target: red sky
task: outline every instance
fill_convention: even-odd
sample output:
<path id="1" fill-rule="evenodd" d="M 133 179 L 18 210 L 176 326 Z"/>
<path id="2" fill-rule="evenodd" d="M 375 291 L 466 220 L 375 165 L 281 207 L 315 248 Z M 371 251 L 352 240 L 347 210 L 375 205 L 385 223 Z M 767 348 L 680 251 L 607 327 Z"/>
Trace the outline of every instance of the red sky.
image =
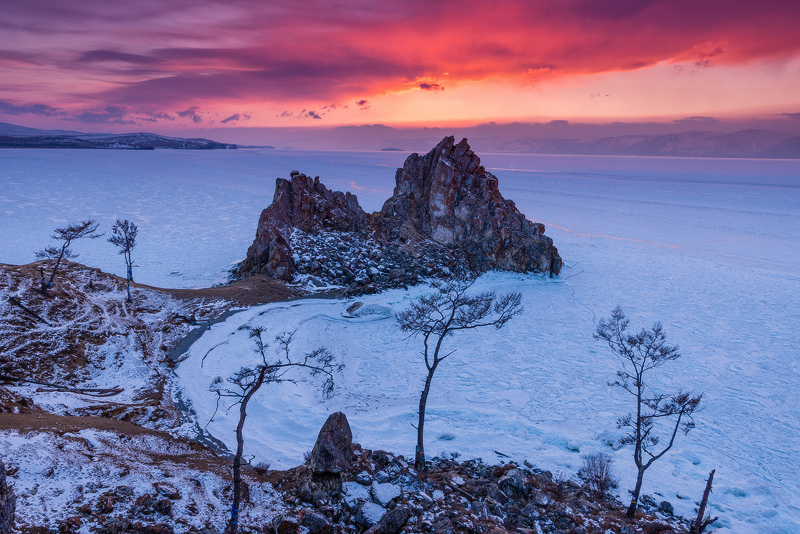
<path id="1" fill-rule="evenodd" d="M 668 121 L 695 116 L 729 119 L 760 116 L 800 121 L 800 2 L 793 0 L 645 0 L 395 1 L 388 3 L 370 1 L 138 0 L 134 2 L 30 0 L 4 3 L 0 20 L 0 121 L 37 127 L 89 130 L 166 130 L 193 127 L 275 126 L 286 127 L 384 123 L 441 125 L 499 121 Z"/>

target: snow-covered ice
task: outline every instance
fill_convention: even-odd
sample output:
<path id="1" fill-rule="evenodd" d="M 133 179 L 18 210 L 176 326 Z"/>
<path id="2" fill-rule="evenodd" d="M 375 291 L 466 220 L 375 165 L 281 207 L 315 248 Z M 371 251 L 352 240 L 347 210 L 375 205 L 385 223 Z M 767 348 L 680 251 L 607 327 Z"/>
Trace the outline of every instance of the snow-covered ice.
<path id="1" fill-rule="evenodd" d="M 800 429 L 800 360 L 796 357 L 800 341 L 800 161 L 535 156 L 483 154 L 483 163 L 499 177 L 500 191 L 533 220 L 544 222 L 566 263 L 560 278 L 552 280 L 534 275 L 492 273 L 482 277 L 476 290 L 522 291 L 526 312 L 502 329 L 471 332 L 447 340 L 458 352 L 436 372 L 426 425 L 427 451 L 500 461 L 494 450 L 550 470 L 575 474 L 584 454 L 600 450 L 613 454 L 621 481 L 621 495 L 632 486 L 634 474 L 630 448 L 612 449 L 616 418 L 630 408 L 626 396 L 606 386 L 620 363 L 606 347 L 591 338 L 597 321 L 619 303 L 638 329 L 662 320 L 671 341 L 680 345 L 684 356 L 658 374 L 665 388 L 686 388 L 704 392 L 704 409 L 697 417 L 698 426 L 646 473 L 644 492 L 672 502 L 679 514 L 691 515 L 709 470 L 717 469 L 711 507 L 722 533 L 792 533 L 800 531 L 800 483 L 796 467 Z M 140 222 L 139 280 L 159 285 L 202 285 L 223 279 L 225 268 L 242 257 L 253 236 L 258 213 L 271 201 L 274 178 L 295 169 L 320 177 L 329 187 L 353 190 L 369 212 L 392 193 L 394 170 L 405 156 L 395 153 L 334 153 L 289 151 L 161 152 L 104 152 L 38 151 L 33 161 L 27 151 L 0 151 L 0 227 L 4 262 L 28 262 L 58 223 L 94 216 L 108 226 L 118 216 Z M 414 448 L 414 417 L 424 370 L 415 341 L 407 341 L 390 315 L 346 316 L 350 301 L 308 300 L 263 306 L 236 314 L 203 335 L 177 369 L 184 396 L 192 402 L 201 426 L 211 419 L 216 399 L 210 387 L 254 358 L 245 325 L 263 326 L 267 339 L 283 331 L 297 330 L 296 352 L 327 345 L 346 365 L 333 400 L 321 402 L 312 383 L 268 385 L 251 404 L 245 453 L 278 467 L 299 464 L 329 412 L 340 408 L 347 413 L 357 442 L 411 456 Z M 98 241 L 76 245 L 85 263 L 120 272 L 122 261 Z M 401 310 L 425 287 L 364 297 L 366 305 Z M 207 429 L 232 448 L 235 416 L 221 410 Z"/>

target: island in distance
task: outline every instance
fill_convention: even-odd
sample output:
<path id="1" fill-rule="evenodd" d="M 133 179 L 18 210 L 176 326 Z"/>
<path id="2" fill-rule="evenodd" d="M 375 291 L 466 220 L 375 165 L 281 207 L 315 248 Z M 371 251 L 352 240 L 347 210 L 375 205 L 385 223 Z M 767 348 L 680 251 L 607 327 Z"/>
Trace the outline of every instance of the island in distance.
<path id="1" fill-rule="evenodd" d="M 161 149 L 190 149 L 194 150 L 223 149 L 238 149 L 237 145 L 217 142 L 202 138 L 188 138 L 170 137 L 149 133 L 133 133 L 123 134 L 101 133 L 87 133 L 65 130 L 44 130 L 22 127 L 6 123 L 0 123 L 0 148 L 51 148 L 96 149 L 148 150 Z"/>

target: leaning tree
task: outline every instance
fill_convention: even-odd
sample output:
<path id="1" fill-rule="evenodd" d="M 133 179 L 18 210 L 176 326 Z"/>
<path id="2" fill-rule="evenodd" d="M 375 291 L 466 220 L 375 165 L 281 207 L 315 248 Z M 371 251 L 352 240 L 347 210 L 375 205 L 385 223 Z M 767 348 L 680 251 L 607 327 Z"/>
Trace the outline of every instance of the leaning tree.
<path id="1" fill-rule="evenodd" d="M 246 417 L 248 403 L 264 384 L 289 382 L 296 383 L 299 378 L 295 373 L 304 371 L 313 376 L 321 375 L 324 379 L 321 386 L 323 396 L 328 397 L 332 394 L 334 386 L 334 374 L 342 370 L 343 366 L 335 363 L 333 354 L 326 348 L 322 347 L 312 351 L 298 358 L 294 357 L 290 350 L 293 333 L 284 333 L 276 337 L 279 348 L 272 356 L 268 349 L 269 345 L 263 341 L 263 329 L 259 327 L 250 328 L 250 337 L 255 343 L 254 351 L 260 361 L 254 367 L 243 367 L 227 380 L 235 389 L 224 388 L 216 390 L 218 403 L 224 397 L 234 398 L 234 402 L 229 408 L 239 405 L 239 419 L 236 429 L 237 448 L 233 460 L 233 499 L 228 534 L 235 534 L 238 527 L 238 518 L 241 496 L 241 467 L 244 445 L 243 429 Z"/>
<path id="2" fill-rule="evenodd" d="M 652 327 L 633 334 L 627 332 L 629 320 L 618 305 L 612 312 L 610 319 L 600 319 L 594 335 L 595 339 L 605 341 L 614 353 L 621 357 L 623 368 L 617 372 L 617 379 L 609 384 L 622 389 L 635 397 L 635 412 L 629 413 L 618 419 L 617 426 L 627 431 L 620 441 L 622 445 L 634 445 L 634 461 L 637 468 L 637 478 L 627 516 L 634 518 L 645 471 L 657 460 L 666 454 L 671 448 L 679 431 L 687 433 L 695 426 L 693 414 L 698 410 L 702 395 L 683 391 L 668 393 L 655 391 L 650 384 L 654 381 L 650 373 L 668 362 L 676 360 L 681 356 L 677 345 L 669 345 L 662 325 L 657 322 Z M 662 444 L 662 436 L 669 440 Z"/>
<path id="3" fill-rule="evenodd" d="M 126 264 L 127 272 L 127 303 L 132 302 L 130 290 L 130 284 L 133 280 L 132 272 L 133 262 L 131 254 L 133 249 L 136 245 L 136 239 L 138 232 L 138 226 L 126 219 L 122 221 L 117 219 L 112 228 L 112 235 L 106 240 L 110 243 L 116 246 L 119 250 L 119 254 L 123 255 Z"/>
<path id="4" fill-rule="evenodd" d="M 97 234 L 98 223 L 94 220 L 86 220 L 79 223 L 74 223 L 62 228 L 57 228 L 51 238 L 61 242 L 60 246 L 50 246 L 36 253 L 37 259 L 44 259 L 55 260 L 48 282 L 44 282 L 45 275 L 42 273 L 42 291 L 45 292 L 47 288 L 51 287 L 55 276 L 63 260 L 76 258 L 78 255 L 72 252 L 70 248 L 73 241 L 84 238 L 95 239 L 101 237 L 103 234 Z"/>
<path id="5" fill-rule="evenodd" d="M 415 469 L 420 472 L 426 471 L 424 447 L 424 429 L 426 406 L 434 374 L 440 364 L 456 351 L 442 352 L 443 345 L 446 338 L 460 331 L 490 326 L 500 329 L 512 318 L 522 312 L 520 293 L 512 292 L 498 297 L 494 292 L 485 292 L 474 294 L 466 294 L 476 279 L 456 278 L 434 284 L 436 291 L 413 301 L 408 309 L 398 314 L 397 319 L 402 331 L 409 333 L 409 338 L 421 337 L 423 342 L 422 354 L 427 372 L 419 403 L 416 450 L 415 455 Z"/>

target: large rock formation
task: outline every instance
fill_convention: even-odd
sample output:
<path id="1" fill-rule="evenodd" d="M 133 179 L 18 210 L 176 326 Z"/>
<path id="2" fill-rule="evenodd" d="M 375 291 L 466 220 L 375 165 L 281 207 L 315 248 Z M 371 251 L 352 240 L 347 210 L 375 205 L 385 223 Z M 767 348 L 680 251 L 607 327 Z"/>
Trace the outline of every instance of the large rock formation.
<path id="1" fill-rule="evenodd" d="M 319 176 L 314 179 L 295 171 L 289 180 L 278 178 L 272 204 L 261 213 L 255 240 L 248 250 L 246 259 L 238 266 L 238 274 L 245 275 L 263 272 L 288 281 L 293 274 L 293 265 L 290 242 L 294 228 L 305 233 L 317 234 L 324 231 L 351 232 L 362 232 L 368 229 L 369 217 L 359 205 L 356 196 L 348 192 L 329 191 L 319 180 Z"/>
<path id="2" fill-rule="evenodd" d="M 254 242 L 236 272 L 239 277 L 263 272 L 288 281 L 296 275 L 310 275 L 317 284 L 349 285 L 353 292 L 370 291 L 378 288 L 415 283 L 419 276 L 447 274 L 464 270 L 480 273 L 494 268 L 522 272 L 560 273 L 561 259 L 550 238 L 544 235 L 544 225 L 527 220 L 510 200 L 504 199 L 498 190 L 497 178 L 485 170 L 465 139 L 456 145 L 453 137 L 446 137 L 426 155 L 412 154 L 397 172 L 394 192 L 380 211 L 369 215 L 362 210 L 355 195 L 328 190 L 320 181 L 294 171 L 290 181 L 278 178 L 273 203 L 261 213 Z"/>
<path id="3" fill-rule="evenodd" d="M 514 202 L 503 198 L 498 189 L 498 179 L 483 168 L 479 158 L 470 148 L 466 139 L 454 145 L 454 137 L 446 137 L 432 150 L 424 156 L 413 154 L 407 158 L 403 167 L 397 171 L 394 193 L 374 219 L 375 226 L 387 241 L 411 244 L 429 239 L 442 246 L 463 251 L 470 267 L 476 272 L 483 272 L 494 268 L 522 272 L 532 271 L 560 273 L 561 260 L 551 238 L 544 236 L 544 225 L 530 222 L 515 206 Z"/>

